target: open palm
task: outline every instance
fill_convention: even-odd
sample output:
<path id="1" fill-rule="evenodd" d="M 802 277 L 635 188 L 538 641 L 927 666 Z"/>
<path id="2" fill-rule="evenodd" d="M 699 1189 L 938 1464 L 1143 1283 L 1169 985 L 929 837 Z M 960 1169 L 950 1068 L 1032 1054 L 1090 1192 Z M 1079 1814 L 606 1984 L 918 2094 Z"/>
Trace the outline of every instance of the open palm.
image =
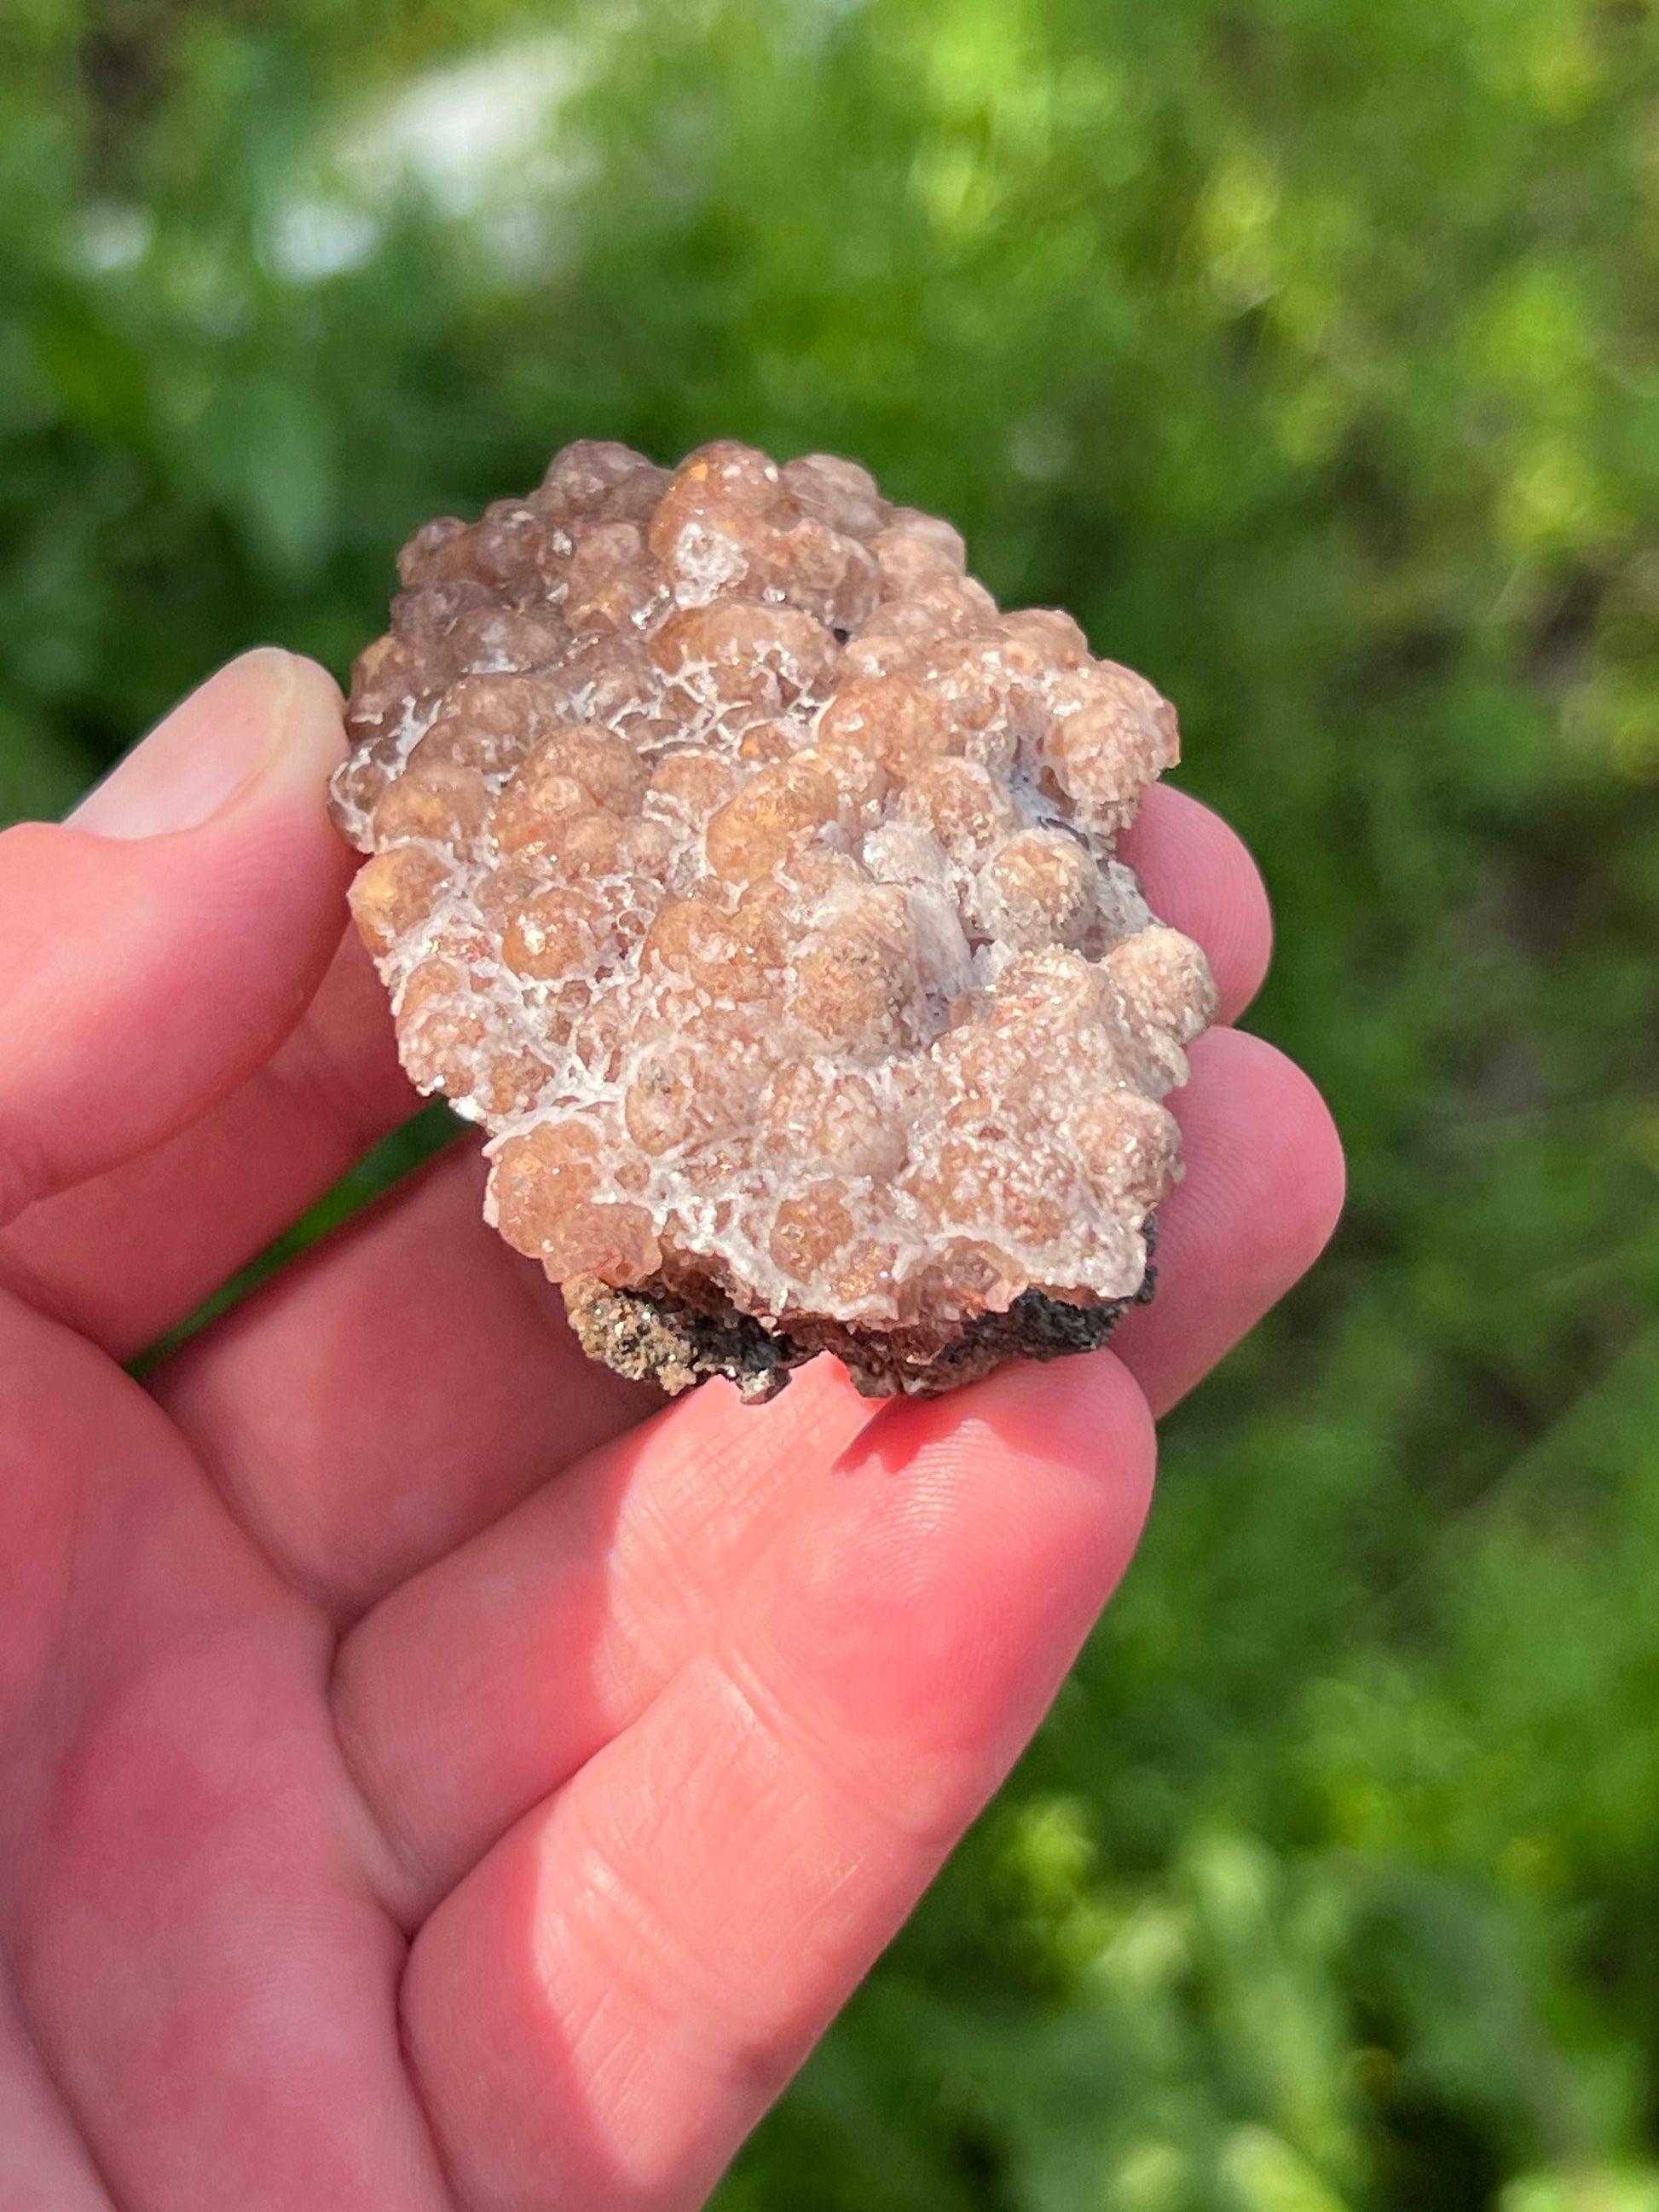
<path id="1" fill-rule="evenodd" d="M 137 1384 L 121 1367 L 257 1251 L 412 1109 L 376 980 L 341 929 L 348 862 L 323 817 L 322 784 L 343 744 L 334 689 L 310 665 L 267 652 L 234 664 L 182 707 L 64 827 L 26 823 L 0 838 L 0 2212 L 439 2212 L 439 2208 L 674 2208 L 697 2204 L 1028 1740 L 1135 1543 L 1152 1479 L 1152 1423 L 1312 1261 L 1340 1202 L 1340 1155 L 1317 1095 L 1270 1047 L 1225 1028 L 1203 1040 L 1181 1098 L 1190 1174 L 1163 1212 L 1163 1288 L 1105 1352 L 1048 1368 L 1018 1366 L 945 1401 L 871 1407 L 822 1359 L 762 1410 L 715 1383 L 670 1407 L 584 1361 L 544 1281 L 482 1224 L 477 1150 L 459 1146 Z M 1206 944 L 1230 1018 L 1260 981 L 1269 939 L 1261 887 L 1233 834 L 1192 801 L 1158 790 L 1129 843 L 1156 909 Z"/>

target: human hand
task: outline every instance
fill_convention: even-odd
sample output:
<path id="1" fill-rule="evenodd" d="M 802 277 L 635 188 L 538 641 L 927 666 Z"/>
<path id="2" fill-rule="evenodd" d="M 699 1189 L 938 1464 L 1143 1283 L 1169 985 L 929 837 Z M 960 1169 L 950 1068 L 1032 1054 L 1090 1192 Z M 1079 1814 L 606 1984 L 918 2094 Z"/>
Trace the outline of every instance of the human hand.
<path id="1" fill-rule="evenodd" d="M 341 925 L 349 861 L 323 817 L 322 784 L 343 746 L 337 694 L 311 665 L 264 652 L 234 663 L 182 706 L 64 826 L 25 824 L 0 837 L 0 1457 L 5 1484 L 0 1585 L 0 2212 L 416 2212 L 695 2206 L 882 1947 L 1034 1729 L 1137 1540 L 1152 1479 L 1152 1423 L 1313 1260 L 1340 1204 L 1340 1152 L 1317 1094 L 1271 1047 L 1226 1028 L 1201 1040 L 1179 1112 L 1190 1171 L 1161 1213 L 1160 1295 L 1096 1356 L 1006 1370 L 953 1397 L 873 1408 L 822 1359 L 762 1410 L 715 1383 L 667 1407 L 583 1359 L 550 1285 L 482 1224 L 477 1149 L 456 1148 L 137 1383 L 118 1365 L 197 1305 L 411 1109 L 378 981 Z M 1158 911 L 1206 943 L 1230 1018 L 1260 981 L 1269 945 L 1264 894 L 1238 841 L 1194 801 L 1156 789 L 1128 844 Z"/>

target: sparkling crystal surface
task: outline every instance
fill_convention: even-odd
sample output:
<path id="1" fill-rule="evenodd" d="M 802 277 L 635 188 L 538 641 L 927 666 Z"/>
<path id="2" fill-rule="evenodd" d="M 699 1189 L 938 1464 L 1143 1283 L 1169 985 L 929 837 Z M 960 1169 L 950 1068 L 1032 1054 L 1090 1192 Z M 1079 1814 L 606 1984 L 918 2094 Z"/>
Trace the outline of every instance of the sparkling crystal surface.
<path id="1" fill-rule="evenodd" d="M 1175 711 L 1139 675 L 1097 658 L 1066 614 L 999 611 L 947 522 L 886 501 L 862 467 L 819 454 L 783 465 L 733 441 L 706 446 L 670 472 L 622 446 L 585 441 L 562 452 L 529 497 L 426 526 L 404 550 L 392 628 L 356 664 L 349 711 L 353 751 L 332 787 L 336 820 L 369 858 L 354 884 L 353 910 L 392 996 L 404 1066 L 490 1133 L 489 1218 L 557 1282 L 591 1350 L 674 1387 L 720 1370 L 758 1396 L 815 1349 L 836 1350 L 870 1391 L 947 1388 L 1017 1352 L 1082 1349 L 1146 1283 L 1146 1220 L 1179 1173 L 1177 1127 L 1163 1103 L 1214 1002 L 1200 949 L 1154 919 L 1115 844 L 1150 784 L 1178 755 Z"/>

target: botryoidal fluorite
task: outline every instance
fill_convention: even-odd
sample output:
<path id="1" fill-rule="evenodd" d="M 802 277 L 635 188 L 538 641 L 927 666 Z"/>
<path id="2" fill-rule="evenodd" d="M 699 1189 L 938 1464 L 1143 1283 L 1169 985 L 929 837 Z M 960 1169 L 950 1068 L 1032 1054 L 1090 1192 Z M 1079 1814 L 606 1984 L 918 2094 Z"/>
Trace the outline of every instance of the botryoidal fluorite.
<path id="1" fill-rule="evenodd" d="M 1163 1104 L 1215 1001 L 1200 947 L 1153 918 L 1115 842 L 1178 747 L 1175 711 L 1139 675 L 1091 656 L 1078 625 L 1059 611 L 1000 612 L 948 523 L 885 501 L 865 469 L 820 454 L 781 465 L 734 441 L 705 446 L 670 472 L 621 445 L 583 441 L 561 452 L 535 493 L 423 527 L 404 550 L 392 629 L 356 664 L 348 716 L 354 749 L 332 787 L 336 820 L 365 853 L 351 902 L 391 994 L 406 1070 L 489 1132 L 489 1218 L 557 1283 L 589 1352 L 674 1391 L 712 1372 L 763 1398 L 817 1351 L 837 1353 L 866 1394 L 941 1391 L 1013 1358 L 1091 1348 L 1148 1286 L 1148 1218 L 1179 1173 L 1177 1127 Z"/>

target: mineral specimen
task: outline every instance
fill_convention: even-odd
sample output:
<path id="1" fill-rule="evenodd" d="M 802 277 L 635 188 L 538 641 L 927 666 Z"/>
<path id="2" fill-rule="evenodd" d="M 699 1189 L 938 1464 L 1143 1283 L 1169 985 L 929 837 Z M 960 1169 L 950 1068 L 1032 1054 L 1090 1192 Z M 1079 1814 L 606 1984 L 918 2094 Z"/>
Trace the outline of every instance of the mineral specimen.
<path id="1" fill-rule="evenodd" d="M 673 1390 L 716 1372 L 760 1398 L 817 1351 L 837 1353 L 867 1395 L 944 1390 L 1008 1359 L 1091 1348 L 1148 1286 L 1149 1217 L 1179 1172 L 1177 1127 L 1161 1102 L 1213 1010 L 1213 987 L 1198 945 L 1154 920 L 1114 843 L 1178 746 L 1175 712 L 1140 676 L 1091 655 L 1078 625 L 1059 611 L 999 612 L 947 522 L 885 501 L 862 467 L 817 453 L 783 465 L 734 441 L 705 446 L 670 472 L 619 444 L 580 441 L 558 454 L 537 492 L 423 527 L 403 551 L 392 630 L 358 660 L 349 713 L 354 750 L 332 787 L 337 821 L 364 852 L 352 906 L 392 994 L 405 1068 L 490 1132 L 489 1218 L 556 1282 L 590 1353 Z"/>

